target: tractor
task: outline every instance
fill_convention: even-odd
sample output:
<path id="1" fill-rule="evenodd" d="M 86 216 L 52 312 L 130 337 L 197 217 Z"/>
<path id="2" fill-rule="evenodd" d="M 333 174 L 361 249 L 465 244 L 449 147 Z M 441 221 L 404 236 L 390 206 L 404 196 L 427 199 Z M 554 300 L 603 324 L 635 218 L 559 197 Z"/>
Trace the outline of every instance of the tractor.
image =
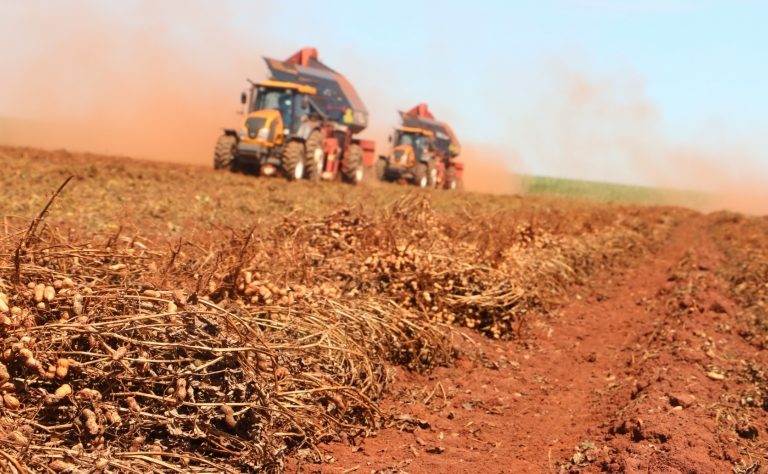
<path id="1" fill-rule="evenodd" d="M 400 182 L 407 182 L 423 188 L 458 189 L 461 185 L 464 164 L 456 160 L 459 153 L 459 143 L 449 126 L 434 119 L 426 104 L 420 104 L 407 112 L 400 112 L 402 123 L 390 136 L 391 149 L 388 155 L 379 157 L 375 166 L 376 177 L 381 181 Z"/>
<path id="2" fill-rule="evenodd" d="M 317 51 L 312 48 L 304 48 L 285 61 L 265 58 L 272 76 L 269 80 L 257 83 L 251 81 L 250 91 L 241 93 L 241 103 L 248 108 L 239 129 L 226 129 L 218 139 L 214 153 L 214 168 L 236 171 L 251 171 L 264 176 L 283 174 L 288 180 L 311 179 L 339 179 L 355 185 L 363 180 L 364 167 L 371 167 L 375 158 L 375 146 L 373 141 L 358 139 L 355 135 L 367 127 L 368 113 L 355 91 L 346 79 L 319 61 Z"/>

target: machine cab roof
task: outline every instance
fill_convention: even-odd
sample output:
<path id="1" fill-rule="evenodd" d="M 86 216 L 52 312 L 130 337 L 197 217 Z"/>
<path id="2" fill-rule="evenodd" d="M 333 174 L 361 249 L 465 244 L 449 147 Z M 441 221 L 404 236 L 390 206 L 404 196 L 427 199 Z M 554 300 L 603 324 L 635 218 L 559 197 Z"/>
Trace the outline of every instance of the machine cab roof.
<path id="1" fill-rule="evenodd" d="M 316 88 L 311 86 L 290 82 L 270 80 L 266 80 L 255 84 L 255 86 L 273 89 L 278 89 L 295 90 L 300 93 L 304 94 L 313 95 L 317 94 Z"/>
<path id="2" fill-rule="evenodd" d="M 435 133 L 430 130 L 414 127 L 400 126 L 396 130 L 401 133 L 411 133 L 424 135 L 429 137 L 433 137 Z"/>

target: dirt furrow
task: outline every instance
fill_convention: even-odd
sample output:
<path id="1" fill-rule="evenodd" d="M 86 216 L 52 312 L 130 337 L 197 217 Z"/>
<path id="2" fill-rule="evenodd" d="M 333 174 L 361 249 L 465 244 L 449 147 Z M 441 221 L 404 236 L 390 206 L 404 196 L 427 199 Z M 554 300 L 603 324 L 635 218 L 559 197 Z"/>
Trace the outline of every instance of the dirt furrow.
<path id="1" fill-rule="evenodd" d="M 625 372 L 626 383 L 613 391 L 610 400 L 620 408 L 611 423 L 605 426 L 606 442 L 612 460 L 611 469 L 632 472 L 756 473 L 765 459 L 766 445 L 759 439 L 768 422 L 764 408 L 753 396 L 761 387 L 766 359 L 764 352 L 755 350 L 739 333 L 741 309 L 730 297 L 726 282 L 719 275 L 729 263 L 710 237 L 711 218 L 697 220 L 696 230 L 682 259 L 668 270 L 666 281 L 654 298 L 638 301 L 655 318 L 652 329 L 629 345 L 630 355 Z"/>
<path id="2" fill-rule="evenodd" d="M 386 408 L 405 415 L 392 427 L 383 429 L 373 438 L 328 446 L 323 472 L 489 472 L 726 472 L 741 459 L 725 440 L 717 425 L 715 404 L 728 392 L 729 382 L 716 379 L 723 369 L 714 367 L 706 352 L 714 346 L 730 353 L 730 359 L 749 349 L 736 334 L 724 334 L 717 343 L 697 344 L 708 339 L 704 332 L 716 331 L 735 310 L 713 272 L 722 257 L 707 236 L 705 216 L 681 223 L 661 250 L 618 276 L 609 274 L 595 276 L 592 285 L 575 290 L 573 297 L 553 318 L 535 318 L 525 343 L 496 342 L 472 336 L 475 342 L 457 369 L 440 369 L 427 378 L 399 371 L 398 391 Z M 314 472 L 318 466 L 293 466 L 297 471 Z"/>

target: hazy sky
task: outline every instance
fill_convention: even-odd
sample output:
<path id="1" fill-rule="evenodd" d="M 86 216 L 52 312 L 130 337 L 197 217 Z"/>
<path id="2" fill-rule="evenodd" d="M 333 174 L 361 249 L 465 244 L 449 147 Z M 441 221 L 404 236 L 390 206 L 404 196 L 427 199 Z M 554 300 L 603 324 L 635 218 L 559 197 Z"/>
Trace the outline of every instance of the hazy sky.
<path id="1" fill-rule="evenodd" d="M 0 116 L 41 118 L 52 95 L 60 109 L 75 114 L 79 104 L 105 96 L 92 93 L 116 71 L 131 69 L 121 87 L 130 89 L 130 82 L 151 83 L 158 69 L 178 82 L 208 80 L 205 86 L 197 86 L 195 94 L 231 98 L 231 102 L 220 106 L 232 111 L 246 75 L 259 80 L 264 72 L 260 56 L 284 57 L 304 46 L 316 46 L 323 60 L 350 78 L 373 115 L 371 131 L 380 139 L 397 120 L 396 111 L 426 100 L 435 114 L 450 121 L 462 142 L 480 147 L 512 169 L 531 173 L 617 181 L 688 186 L 699 179 L 694 173 L 683 179 L 680 175 L 701 161 L 706 170 L 742 168 L 751 175 L 768 176 L 768 54 L 767 1 L 616 0 L 466 1 L 315 1 L 267 2 L 240 0 L 229 2 L 198 1 L 24 2 L 0 0 Z M 70 37 L 105 45 L 103 50 L 83 52 Z M 184 57 L 184 68 L 170 65 Z"/>

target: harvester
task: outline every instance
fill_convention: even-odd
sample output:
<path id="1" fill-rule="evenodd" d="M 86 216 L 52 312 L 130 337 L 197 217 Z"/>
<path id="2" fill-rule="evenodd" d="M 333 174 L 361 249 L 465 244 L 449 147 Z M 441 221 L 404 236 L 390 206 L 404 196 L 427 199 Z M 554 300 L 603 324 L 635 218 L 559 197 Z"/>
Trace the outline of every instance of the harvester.
<path id="1" fill-rule="evenodd" d="M 264 176 L 282 174 L 290 180 L 307 179 L 338 179 L 355 184 L 362 180 L 365 167 L 371 168 L 375 159 L 374 141 L 358 139 L 354 136 L 364 130 L 368 123 L 368 112 L 351 84 L 341 75 L 319 61 L 315 48 L 305 48 L 284 61 L 265 58 L 271 76 L 269 80 L 257 83 L 251 81 L 250 92 L 241 94 L 241 103 L 248 107 L 239 129 L 226 129 L 217 142 L 214 154 L 214 169 L 249 170 Z"/>
<path id="2" fill-rule="evenodd" d="M 446 123 L 436 120 L 428 108 L 427 104 L 421 103 L 407 112 L 400 112 L 401 124 L 390 136 L 391 149 L 388 155 L 378 157 L 375 170 L 378 180 L 394 182 L 408 182 L 421 187 L 431 187 L 443 189 L 456 189 L 460 187 L 463 171 L 463 163 L 456 161 L 460 151 L 459 143 L 450 127 Z"/>

